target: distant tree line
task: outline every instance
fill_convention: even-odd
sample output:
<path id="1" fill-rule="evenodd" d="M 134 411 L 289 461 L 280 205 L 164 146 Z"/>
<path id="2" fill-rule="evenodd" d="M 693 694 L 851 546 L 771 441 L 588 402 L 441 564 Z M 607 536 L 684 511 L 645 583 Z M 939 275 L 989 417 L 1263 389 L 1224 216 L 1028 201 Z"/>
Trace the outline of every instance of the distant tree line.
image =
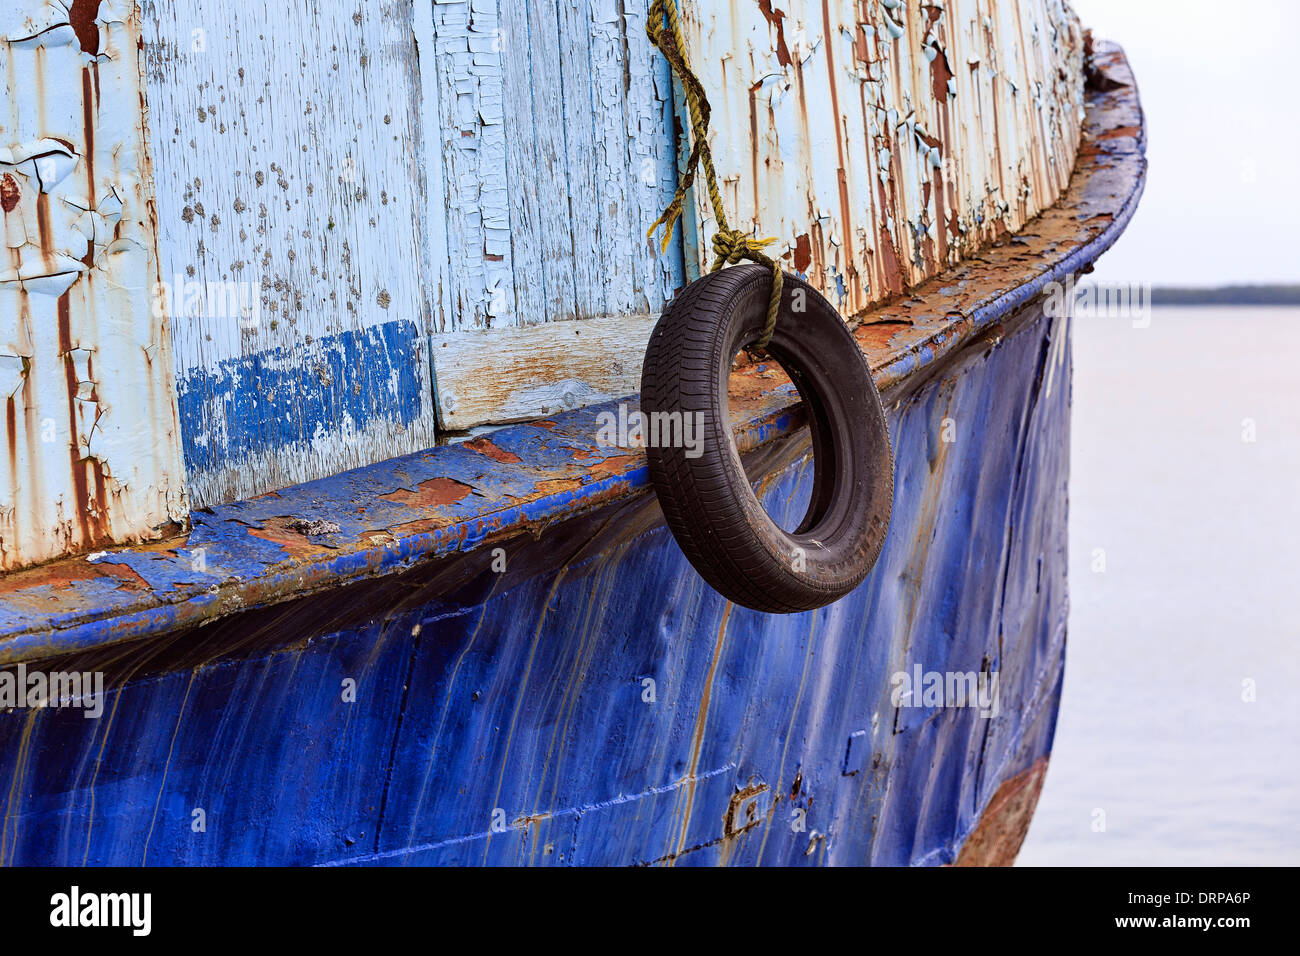
<path id="1" fill-rule="evenodd" d="M 1207 288 L 1153 287 L 1151 291 L 1151 301 L 1154 306 L 1171 305 L 1300 305 L 1300 285 L 1275 284 L 1271 285 L 1236 285 Z"/>

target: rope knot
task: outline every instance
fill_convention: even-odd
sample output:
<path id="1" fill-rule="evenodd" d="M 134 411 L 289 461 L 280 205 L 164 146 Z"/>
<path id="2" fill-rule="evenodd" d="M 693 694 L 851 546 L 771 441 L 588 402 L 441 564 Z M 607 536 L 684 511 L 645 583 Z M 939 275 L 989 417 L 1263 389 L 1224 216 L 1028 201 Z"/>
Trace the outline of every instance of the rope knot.
<path id="1" fill-rule="evenodd" d="M 742 232 L 721 227 L 712 238 L 712 248 L 719 261 L 734 265 L 743 259 L 762 262 L 768 258 L 761 251 L 775 240 L 771 238 L 757 239 L 748 236 Z"/>

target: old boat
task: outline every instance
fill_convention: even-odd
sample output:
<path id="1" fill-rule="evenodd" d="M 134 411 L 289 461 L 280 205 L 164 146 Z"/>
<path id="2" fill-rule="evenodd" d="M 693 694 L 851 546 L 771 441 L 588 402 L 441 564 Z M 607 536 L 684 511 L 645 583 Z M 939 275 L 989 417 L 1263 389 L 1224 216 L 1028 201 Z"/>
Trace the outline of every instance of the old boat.
<path id="1" fill-rule="evenodd" d="M 1 23 L 0 194 L 8 259 L 0 264 L 0 377 L 5 401 L 0 469 L 0 860 L 8 864 L 980 864 L 1012 861 L 1029 822 L 1049 757 L 1065 656 L 1070 300 L 1052 294 L 1106 250 L 1133 215 L 1145 174 L 1143 116 L 1122 51 L 1091 39 L 1064 0 L 683 1 L 685 42 L 713 108 L 713 150 L 732 223 L 780 239 L 781 263 L 822 290 L 850 324 L 884 398 L 895 459 L 893 518 L 881 557 L 863 586 L 827 608 L 783 616 L 734 607 L 703 583 L 666 531 L 641 450 L 597 439 L 601 424 L 635 406 L 639 367 L 656 316 L 707 260 L 711 211 L 699 195 L 666 251 L 645 232 L 674 191 L 687 140 L 683 94 L 646 38 L 647 0 L 466 0 L 261 7 L 224 0 L 17 0 Z M 732 373 L 730 413 L 747 471 L 772 516 L 796 516 L 813 470 L 801 403 L 779 366 L 759 361 Z M 982 691 L 962 703 L 947 693 L 954 674 Z"/>

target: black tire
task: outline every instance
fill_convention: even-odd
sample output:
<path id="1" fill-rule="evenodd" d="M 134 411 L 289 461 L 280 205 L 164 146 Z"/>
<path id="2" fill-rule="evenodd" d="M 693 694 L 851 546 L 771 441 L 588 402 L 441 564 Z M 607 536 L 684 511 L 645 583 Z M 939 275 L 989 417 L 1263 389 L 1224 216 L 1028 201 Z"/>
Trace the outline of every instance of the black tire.
<path id="1" fill-rule="evenodd" d="M 733 357 L 760 338 L 771 288 L 771 270 L 746 263 L 714 272 L 689 285 L 666 309 L 651 337 L 643 365 L 641 403 L 643 422 L 655 413 L 698 414 L 703 423 L 702 449 L 647 444 L 650 476 L 669 528 L 692 565 L 710 585 L 732 602 L 765 612 L 789 613 L 819 608 L 848 594 L 864 580 L 880 554 L 892 510 L 893 462 L 888 430 L 878 391 L 858 345 L 832 305 L 807 283 L 787 274 L 777 325 L 767 351 L 791 377 L 806 408 L 814 456 L 814 480 L 808 511 L 794 533 L 785 532 L 767 515 L 746 478 L 729 424 L 727 388 Z M 804 311 L 793 313 L 792 301 L 799 296 Z"/>

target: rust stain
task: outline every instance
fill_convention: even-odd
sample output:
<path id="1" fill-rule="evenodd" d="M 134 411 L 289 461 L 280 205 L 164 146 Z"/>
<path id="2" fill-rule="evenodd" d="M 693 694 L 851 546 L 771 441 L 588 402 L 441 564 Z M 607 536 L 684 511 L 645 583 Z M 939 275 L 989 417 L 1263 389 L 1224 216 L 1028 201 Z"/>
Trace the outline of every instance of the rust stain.
<path id="1" fill-rule="evenodd" d="M 292 559 L 304 559 L 313 557 L 333 550 L 314 542 L 306 535 L 292 528 L 293 519 L 278 518 L 267 522 L 264 528 L 249 528 L 248 533 L 252 536 L 280 545 Z"/>
<path id="2" fill-rule="evenodd" d="M 931 64 L 932 84 L 932 91 L 937 104 L 946 105 L 948 97 L 948 83 L 954 76 L 945 53 L 942 48 L 937 48 L 937 54 Z M 930 8 L 932 24 L 942 16 L 942 11 L 938 8 Z"/>
<path id="3" fill-rule="evenodd" d="M 94 55 L 98 53 L 100 37 L 98 26 L 96 22 L 102 0 L 73 0 L 68 13 L 68 20 L 78 39 L 81 48 L 84 52 Z"/>
<path id="4" fill-rule="evenodd" d="M 484 455 L 495 461 L 503 463 L 516 463 L 521 461 L 519 456 L 501 448 L 485 437 L 483 437 L 462 443 L 465 447 Z"/>
<path id="5" fill-rule="evenodd" d="M 786 15 L 783 11 L 774 10 L 771 0 L 759 0 L 759 8 L 775 32 L 776 36 L 776 52 L 779 64 L 783 67 L 789 67 L 792 61 L 784 34 L 783 21 Z"/>
<path id="6" fill-rule="evenodd" d="M 890 341 L 899 333 L 904 332 L 912 327 L 910 323 L 891 321 L 884 322 L 864 322 L 854 330 L 854 337 L 865 352 L 872 353 L 885 353 L 888 349 Z"/>
<path id="7" fill-rule="evenodd" d="M 71 336 L 70 303 L 66 292 L 57 299 L 57 317 L 58 347 L 61 355 L 72 350 Z M 75 395 L 75 369 L 72 373 L 74 380 L 73 391 Z"/>
<path id="8" fill-rule="evenodd" d="M 1096 136 L 1096 141 L 1126 137 L 1134 137 L 1140 134 L 1140 128 L 1136 126 L 1128 125 L 1114 128 L 1106 131 Z"/>
<path id="9" fill-rule="evenodd" d="M 0 179 L 0 206 L 6 214 L 10 212 L 18 205 L 21 196 L 19 185 L 12 174 L 6 173 Z"/>
<path id="10" fill-rule="evenodd" d="M 535 486 L 536 495 L 524 500 L 530 500 L 534 497 L 539 497 L 553 493 L 579 490 L 583 486 L 579 479 L 569 479 L 549 479 L 538 482 Z"/>
<path id="11" fill-rule="evenodd" d="M 89 203 L 93 208 L 95 204 L 94 157 L 95 147 L 95 99 L 90 68 L 82 68 L 82 92 L 83 122 L 86 148 L 85 150 Z"/>
<path id="12" fill-rule="evenodd" d="M 882 254 L 881 258 L 884 274 L 882 278 L 885 289 L 892 295 L 898 295 L 904 291 L 905 285 L 901 266 L 894 243 L 893 238 L 885 224 L 881 224 L 879 228 L 879 240 Z"/>
<path id="13" fill-rule="evenodd" d="M 759 813 L 758 797 L 770 789 L 765 785 L 759 784 L 750 786 L 733 794 L 725 818 L 724 831 L 728 839 L 760 823 L 763 815 Z"/>
<path id="14" fill-rule="evenodd" d="M 10 395 L 6 400 L 6 434 L 8 450 L 9 473 L 16 476 L 18 472 L 17 446 L 16 404 L 14 396 Z"/>
<path id="15" fill-rule="evenodd" d="M 378 497 L 382 500 L 389 501 L 413 508 L 428 508 L 453 504 L 468 496 L 473 490 L 471 486 L 455 480 L 443 477 L 439 477 L 420 482 L 415 492 L 404 489 L 400 489 Z"/>
<path id="16" fill-rule="evenodd" d="M 812 249 L 808 233 L 797 236 L 794 252 L 794 264 L 797 271 L 806 274 L 812 261 Z"/>
<path id="17" fill-rule="evenodd" d="M 119 580 L 121 589 L 145 591 L 149 590 L 149 584 L 136 571 L 127 565 L 102 561 L 93 563 L 83 558 L 73 560 L 56 562 L 7 573 L 0 577 L 0 595 L 12 595 L 38 588 L 65 589 L 71 587 L 76 583 L 109 577 Z"/>
<path id="18" fill-rule="evenodd" d="M 990 866 L 1007 867 L 1013 865 L 1025 837 L 1040 795 L 1047 767 L 1048 757 L 1040 757 L 1029 769 L 1002 782 L 982 815 L 976 829 L 966 840 L 954 866 Z"/>
<path id="19" fill-rule="evenodd" d="M 39 191 L 36 197 L 37 207 L 37 224 L 41 250 L 43 254 L 47 254 L 52 245 L 50 226 L 49 195 Z"/>
<path id="20" fill-rule="evenodd" d="M 623 455 L 606 458 L 590 466 L 589 471 L 592 475 L 605 475 L 620 474 L 627 470 L 627 466 L 640 461 L 642 456 L 636 455 Z"/>

